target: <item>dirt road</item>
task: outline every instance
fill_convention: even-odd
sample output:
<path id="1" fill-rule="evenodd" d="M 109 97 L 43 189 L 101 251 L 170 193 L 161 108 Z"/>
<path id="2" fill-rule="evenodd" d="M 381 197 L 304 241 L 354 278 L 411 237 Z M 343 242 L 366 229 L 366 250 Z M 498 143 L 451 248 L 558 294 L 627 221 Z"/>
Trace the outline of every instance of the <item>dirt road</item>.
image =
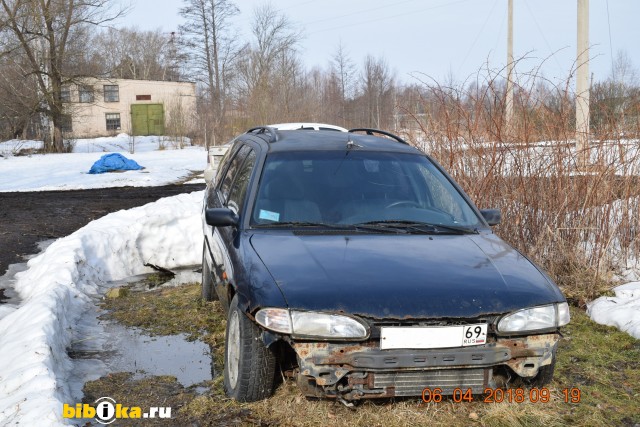
<path id="1" fill-rule="evenodd" d="M 92 190 L 0 193 L 0 275 L 4 274 L 10 264 L 23 261 L 23 256 L 37 252 L 36 242 L 66 236 L 93 220 L 112 212 L 146 204 L 161 198 L 204 189 L 204 183 L 193 185 L 173 185 L 157 187 L 132 187 L 110 188 Z"/>

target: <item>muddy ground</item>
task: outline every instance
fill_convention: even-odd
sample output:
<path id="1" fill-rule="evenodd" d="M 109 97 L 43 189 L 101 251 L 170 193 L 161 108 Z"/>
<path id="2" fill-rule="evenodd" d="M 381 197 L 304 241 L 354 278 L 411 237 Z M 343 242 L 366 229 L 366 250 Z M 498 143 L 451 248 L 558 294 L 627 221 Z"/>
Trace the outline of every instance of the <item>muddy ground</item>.
<path id="1" fill-rule="evenodd" d="M 10 264 L 23 262 L 23 256 L 37 252 L 37 242 L 44 240 L 62 237 L 70 234 L 93 220 L 115 211 L 143 205 L 161 198 L 204 189 L 204 184 L 189 184 L 187 185 L 172 185 L 156 187 L 127 187 L 69 191 L 17 192 L 0 193 L 0 275 L 4 274 Z"/>

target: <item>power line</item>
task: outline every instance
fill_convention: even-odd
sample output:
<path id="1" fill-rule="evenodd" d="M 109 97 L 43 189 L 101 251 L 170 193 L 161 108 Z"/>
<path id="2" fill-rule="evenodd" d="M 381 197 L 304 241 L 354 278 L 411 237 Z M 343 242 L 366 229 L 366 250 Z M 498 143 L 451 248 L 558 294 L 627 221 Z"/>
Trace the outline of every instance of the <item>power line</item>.
<path id="1" fill-rule="evenodd" d="M 369 12 L 396 6 L 402 4 L 415 2 L 417 0 L 405 0 L 402 1 L 373 8 L 369 8 L 361 10 L 359 10 L 349 13 L 321 19 L 305 23 L 305 25 L 309 25 L 321 22 L 330 21 L 344 18 L 356 15 L 360 15 L 364 12 Z"/>
<path id="2" fill-rule="evenodd" d="M 551 54 L 555 53 L 554 52 L 544 34 L 535 16 L 529 6 L 527 1 L 525 0 L 524 3 L 538 30 Z M 556 55 L 552 55 L 559 68 L 560 71 L 562 71 L 562 67 L 559 61 L 558 60 Z"/>
<path id="3" fill-rule="evenodd" d="M 606 3 L 607 15 L 608 31 L 610 48 L 611 64 L 611 68 L 612 78 L 614 82 L 616 81 L 613 52 L 612 45 L 611 27 L 610 22 L 609 5 L 609 1 L 607 0 Z"/>
<path id="4" fill-rule="evenodd" d="M 339 26 L 317 30 L 308 33 L 309 35 L 323 32 L 330 31 L 367 24 L 372 22 L 387 21 L 391 19 L 404 16 L 411 15 L 423 12 L 453 5 L 473 1 L 471 0 L 460 0 L 449 3 L 433 6 L 426 8 L 403 13 L 392 15 L 382 17 L 363 21 L 355 22 Z"/>
<path id="5" fill-rule="evenodd" d="M 505 20 L 506 21 L 508 17 L 508 13 L 502 15 L 502 18 L 498 33 L 496 40 L 494 44 L 494 50 L 498 49 L 498 45 L 502 42 L 504 38 L 502 32 L 504 29 Z"/>
<path id="6" fill-rule="evenodd" d="M 498 2 L 498 0 L 495 0 L 494 4 L 486 18 L 480 30 L 476 36 L 474 41 L 467 52 L 458 70 L 458 74 L 460 71 L 465 64 L 471 52 L 475 46 L 484 30 L 489 20 L 493 13 Z"/>

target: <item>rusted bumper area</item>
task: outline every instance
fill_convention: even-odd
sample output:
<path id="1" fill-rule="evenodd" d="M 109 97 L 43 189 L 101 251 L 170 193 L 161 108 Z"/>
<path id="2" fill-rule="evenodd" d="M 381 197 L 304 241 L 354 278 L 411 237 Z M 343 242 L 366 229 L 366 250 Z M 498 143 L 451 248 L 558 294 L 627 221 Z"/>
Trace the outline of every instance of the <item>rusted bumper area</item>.
<path id="1" fill-rule="evenodd" d="M 514 338 L 499 338 L 483 346 L 430 350 L 403 349 L 399 350 L 381 350 L 375 341 L 357 344 L 348 344 L 317 342 L 295 342 L 291 343 L 298 357 L 299 368 L 298 383 L 306 394 L 313 396 L 338 397 L 348 400 L 402 396 L 419 396 L 425 388 L 442 388 L 442 394 L 452 394 L 455 388 L 472 389 L 473 393 L 482 394 L 485 388 L 497 386 L 492 378 L 494 369 L 501 366 L 507 366 L 519 376 L 528 378 L 535 377 L 540 367 L 552 363 L 559 336 L 557 333 Z"/>

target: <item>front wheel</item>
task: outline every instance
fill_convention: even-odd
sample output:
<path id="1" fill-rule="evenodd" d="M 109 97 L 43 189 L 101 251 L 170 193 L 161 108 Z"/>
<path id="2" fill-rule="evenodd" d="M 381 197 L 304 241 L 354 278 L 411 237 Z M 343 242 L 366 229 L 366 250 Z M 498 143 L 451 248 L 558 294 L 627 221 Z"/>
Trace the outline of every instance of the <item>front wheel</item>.
<path id="1" fill-rule="evenodd" d="M 274 386 L 276 359 L 272 351 L 266 348 L 261 338 L 261 329 L 247 317 L 238 307 L 237 296 L 233 296 L 228 313 L 226 333 L 226 342 L 224 368 L 224 388 L 227 396 L 243 402 L 262 400 L 272 395 Z"/>

